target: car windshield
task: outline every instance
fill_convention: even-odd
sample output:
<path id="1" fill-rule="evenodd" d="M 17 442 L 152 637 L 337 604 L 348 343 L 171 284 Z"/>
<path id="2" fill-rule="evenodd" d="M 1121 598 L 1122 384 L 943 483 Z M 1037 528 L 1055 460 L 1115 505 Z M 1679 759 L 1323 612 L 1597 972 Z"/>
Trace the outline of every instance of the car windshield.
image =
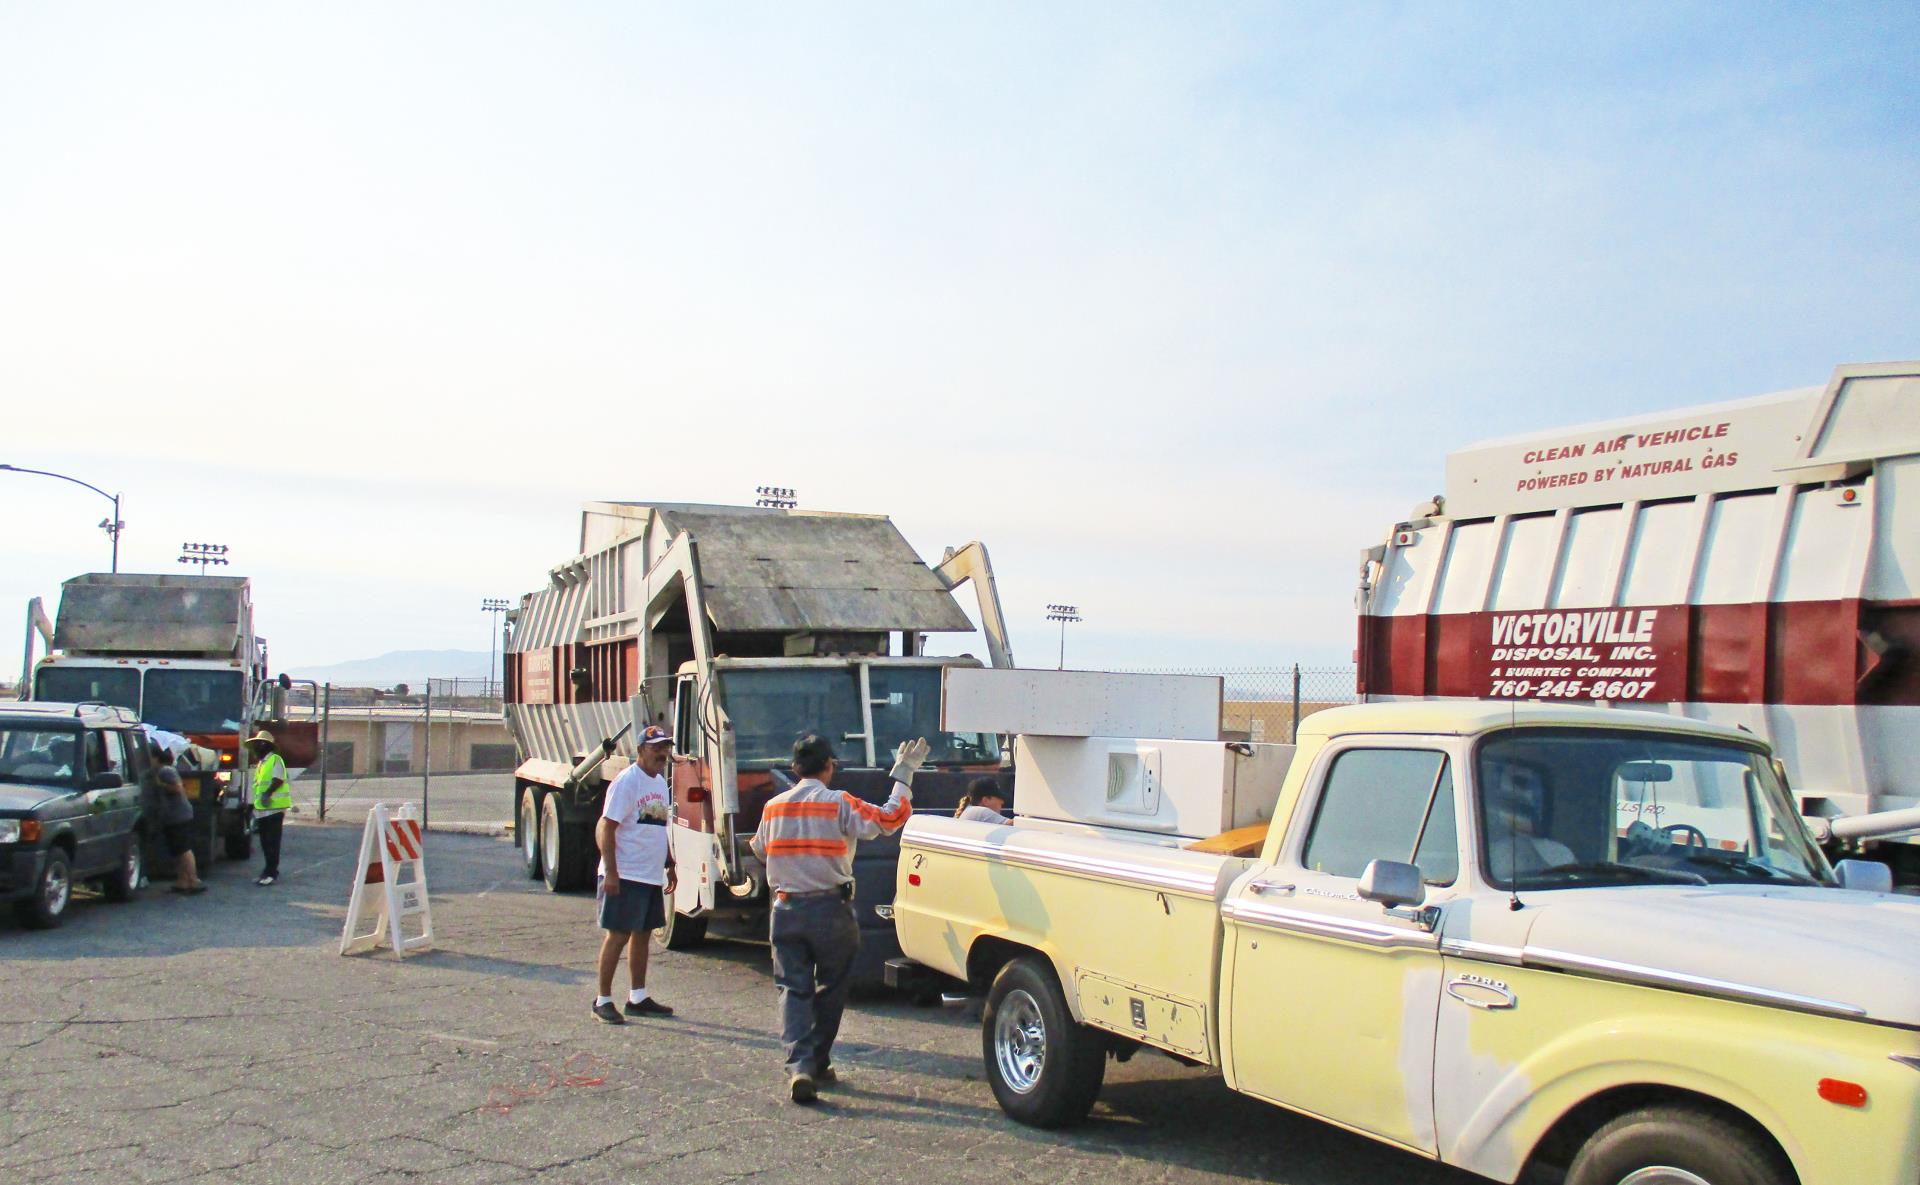
<path id="1" fill-rule="evenodd" d="M 0 726 L 0 782 L 50 784 L 71 783 L 76 779 L 79 748 L 79 731 L 75 729 Z"/>
<path id="2" fill-rule="evenodd" d="M 1763 750 L 1731 742 L 1663 735 L 1642 730 L 1521 728 L 1497 734 L 1482 743 L 1475 762 L 1482 862 L 1490 882 L 1501 888 L 1540 889 L 1657 883 L 1832 883 L 1831 869 L 1812 842 Z"/>
<path id="3" fill-rule="evenodd" d="M 942 732 L 940 728 L 941 667 L 882 666 L 877 664 L 870 666 L 869 687 L 871 692 L 876 754 L 887 764 L 900 742 L 923 737 L 930 742 L 929 765 L 999 764 L 1000 756 L 999 738 L 992 734 Z"/>
<path id="4" fill-rule="evenodd" d="M 857 671 L 854 667 L 809 666 L 801 667 L 729 669 L 717 673 L 723 703 L 734 728 L 736 761 L 741 768 L 769 768 L 790 762 L 795 741 L 807 733 L 816 733 L 829 741 L 847 765 L 865 764 L 865 753 Z"/>
<path id="5" fill-rule="evenodd" d="M 101 703 L 128 708 L 137 712 L 140 707 L 140 672 L 132 667 L 93 667 L 63 664 L 43 666 L 35 675 L 34 698 L 41 701 L 76 703 Z"/>
<path id="6" fill-rule="evenodd" d="M 142 719 L 157 727 L 179 733 L 238 733 L 244 709 L 242 675 L 236 670 L 151 669 L 147 674 Z"/>

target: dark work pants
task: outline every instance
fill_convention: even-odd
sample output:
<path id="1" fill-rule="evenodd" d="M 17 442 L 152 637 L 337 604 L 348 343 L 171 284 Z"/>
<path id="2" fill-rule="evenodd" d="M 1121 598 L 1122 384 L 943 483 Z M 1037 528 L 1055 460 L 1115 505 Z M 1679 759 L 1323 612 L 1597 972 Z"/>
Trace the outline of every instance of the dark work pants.
<path id="1" fill-rule="evenodd" d="M 846 999 L 850 969 L 859 944 L 859 931 L 852 903 L 836 894 L 779 901 L 771 908 L 770 932 L 786 1072 L 813 1074 L 830 1064 L 832 1047 L 840 1025 Z"/>
<path id="2" fill-rule="evenodd" d="M 257 834 L 264 859 L 263 875 L 278 877 L 284 812 L 270 815 L 258 815 L 255 820 Z"/>

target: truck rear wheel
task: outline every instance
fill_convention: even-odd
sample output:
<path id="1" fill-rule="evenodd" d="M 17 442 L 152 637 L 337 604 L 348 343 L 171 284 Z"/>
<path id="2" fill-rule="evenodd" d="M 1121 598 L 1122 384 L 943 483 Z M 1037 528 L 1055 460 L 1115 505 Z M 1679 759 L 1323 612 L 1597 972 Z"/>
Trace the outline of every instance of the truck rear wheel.
<path id="1" fill-rule="evenodd" d="M 518 806 L 516 830 L 520 850 L 526 874 L 529 879 L 542 879 L 542 866 L 540 832 L 540 800 L 531 786 L 522 789 Z"/>
<path id="2" fill-rule="evenodd" d="M 1794 1177 L 1778 1153 L 1740 1125 L 1702 1108 L 1669 1105 L 1643 1108 L 1618 1117 L 1600 1128 L 1580 1149 L 1566 1177 L 1566 1185 L 1791 1185 Z"/>
<path id="3" fill-rule="evenodd" d="M 224 837 L 224 849 L 226 857 L 231 860 L 246 860 L 250 858 L 253 847 L 252 836 L 242 820 L 235 828 L 229 830 Z"/>
<path id="4" fill-rule="evenodd" d="M 196 817 L 192 825 L 191 841 L 190 846 L 196 861 L 197 868 L 204 872 L 212 868 L 215 858 L 221 813 L 216 807 L 207 812 L 205 819 Z"/>
<path id="5" fill-rule="evenodd" d="M 558 793 L 546 794 L 542 807 L 540 830 L 542 871 L 547 888 L 553 893 L 579 888 L 583 884 L 584 850 L 583 828 L 565 825 L 560 815 Z"/>
<path id="6" fill-rule="evenodd" d="M 986 1075 L 1001 1109 L 1018 1122 L 1040 1128 L 1054 1128 L 1079 1122 L 1088 1114 L 1102 1084 L 1105 1067 L 1105 1044 L 1096 1032 L 1076 1023 L 1050 965 L 1030 955 L 1008 963 L 995 978 L 984 1006 L 982 1037 Z"/>

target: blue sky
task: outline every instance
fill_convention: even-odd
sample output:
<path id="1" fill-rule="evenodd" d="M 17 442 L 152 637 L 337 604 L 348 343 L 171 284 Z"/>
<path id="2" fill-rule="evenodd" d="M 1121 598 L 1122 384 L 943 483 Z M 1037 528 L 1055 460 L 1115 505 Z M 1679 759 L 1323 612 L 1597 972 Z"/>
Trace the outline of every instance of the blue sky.
<path id="1" fill-rule="evenodd" d="M 521 593 L 570 550 L 582 499 L 746 501 L 761 482 L 797 487 L 807 507 L 890 513 L 925 554 L 978 536 L 991 546 L 1023 659 L 1052 657 L 1046 601 L 1081 604 L 1068 659 L 1089 665 L 1234 666 L 1346 660 L 1358 552 L 1440 485 L 1444 453 L 1484 437 L 1823 382 L 1837 362 L 1920 356 L 1919 9 L 1906 5 L 507 5 L 0 5 L 0 462 L 68 472 L 127 495 L 123 567 L 169 571 L 183 539 L 228 542 L 282 663 L 321 663 L 403 648 L 484 647 L 481 597 Z M 58 482 L 0 474 L 0 607 L 106 562 L 100 500 Z"/>

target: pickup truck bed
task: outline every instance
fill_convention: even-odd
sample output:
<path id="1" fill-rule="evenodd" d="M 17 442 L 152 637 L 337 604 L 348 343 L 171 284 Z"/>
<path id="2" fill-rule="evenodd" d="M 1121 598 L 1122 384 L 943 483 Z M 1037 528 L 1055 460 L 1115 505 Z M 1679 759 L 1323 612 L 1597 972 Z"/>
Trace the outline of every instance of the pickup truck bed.
<path id="1" fill-rule="evenodd" d="M 979 964 L 998 943 L 1013 941 L 1054 956 L 1056 974 L 1083 1011 L 1082 1021 L 1206 1064 L 1217 1064 L 1219 1025 L 1214 1014 L 1222 932 L 1221 909 L 1228 887 L 1254 863 L 1250 860 L 1173 846 L 1165 841 L 1121 839 L 1037 826 L 1003 826 L 916 815 L 904 840 L 908 874 L 940 889 L 922 899 L 995 903 L 997 916 L 968 917 L 915 910 L 895 915 L 903 950 L 946 953 L 920 961 L 958 979 L 977 979 L 978 967 L 968 968 L 970 950 Z M 1051 940 L 1067 917 L 1077 920 L 1072 958 Z"/>

